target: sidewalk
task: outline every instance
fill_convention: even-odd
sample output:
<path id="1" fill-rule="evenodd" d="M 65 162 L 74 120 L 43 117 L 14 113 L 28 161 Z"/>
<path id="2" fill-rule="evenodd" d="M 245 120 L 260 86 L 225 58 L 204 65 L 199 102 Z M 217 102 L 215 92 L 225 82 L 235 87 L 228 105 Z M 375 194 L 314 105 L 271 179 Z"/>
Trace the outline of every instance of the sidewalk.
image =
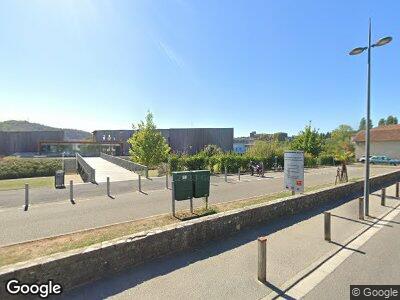
<path id="1" fill-rule="evenodd" d="M 279 292 L 283 284 L 311 265 L 329 252 L 342 249 L 343 243 L 361 229 L 369 227 L 375 219 L 358 220 L 358 198 L 344 204 L 338 203 L 326 207 L 322 207 L 306 213 L 278 220 L 268 225 L 244 231 L 232 237 L 219 241 L 213 242 L 201 248 L 167 257 L 155 261 L 132 269 L 116 276 L 98 281 L 71 292 L 65 296 L 80 299 L 98 299 L 106 297 L 114 297 L 118 299 L 259 299 L 265 297 L 273 291 Z M 257 281 L 257 237 L 268 235 L 267 266 L 267 279 L 269 283 L 265 285 Z M 399 200 L 393 198 L 395 188 L 389 187 L 387 191 L 386 207 L 381 207 L 379 193 L 370 197 L 370 215 L 376 217 L 393 210 L 394 206 L 400 204 Z M 323 210 L 330 210 L 332 214 L 332 243 L 326 242 L 323 238 Z M 355 250 L 353 255 L 364 255 L 366 254 Z M 392 222 L 389 226 L 399 226 Z"/>

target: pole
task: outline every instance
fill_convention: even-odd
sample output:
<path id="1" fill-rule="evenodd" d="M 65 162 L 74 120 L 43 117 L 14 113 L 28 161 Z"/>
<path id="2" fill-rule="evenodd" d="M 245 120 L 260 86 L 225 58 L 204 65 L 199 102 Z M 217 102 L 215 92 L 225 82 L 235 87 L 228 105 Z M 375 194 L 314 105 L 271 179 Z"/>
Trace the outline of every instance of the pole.
<path id="1" fill-rule="evenodd" d="M 266 282 L 266 253 L 267 237 L 259 237 L 258 240 L 258 280 L 262 282 Z"/>
<path id="2" fill-rule="evenodd" d="M 27 211 L 29 206 L 29 184 L 25 184 L 25 200 L 24 211 Z"/>
<path id="3" fill-rule="evenodd" d="M 241 171 L 240 173 L 240 168 L 239 166 L 238 173 L 238 181 L 240 181 Z"/>
<path id="4" fill-rule="evenodd" d="M 193 213 L 193 198 L 190 198 L 190 211 L 192 215 Z"/>
<path id="5" fill-rule="evenodd" d="M 139 173 L 138 178 L 138 191 L 141 192 L 142 192 L 141 185 L 141 176 Z"/>
<path id="6" fill-rule="evenodd" d="M 397 182 L 396 185 L 396 195 L 395 195 L 398 199 L 399 195 L 399 182 Z"/>
<path id="7" fill-rule="evenodd" d="M 172 181 L 171 184 L 171 191 L 172 207 L 172 214 L 174 218 L 175 216 L 175 196 L 174 181 Z"/>
<path id="8" fill-rule="evenodd" d="M 73 180 L 70 180 L 70 200 L 72 204 L 75 204 L 74 197 L 73 184 Z"/>
<path id="9" fill-rule="evenodd" d="M 208 197 L 207 195 L 205 202 L 206 200 L 205 204 L 206 202 L 206 210 L 208 210 Z"/>
<path id="10" fill-rule="evenodd" d="M 225 166 L 225 182 L 227 182 L 227 166 Z"/>
<path id="11" fill-rule="evenodd" d="M 364 201 L 363 197 L 360 197 L 359 200 L 359 218 L 360 220 L 364 220 Z"/>
<path id="12" fill-rule="evenodd" d="M 169 184 L 168 173 L 168 169 L 166 172 L 166 189 L 169 189 Z"/>
<path id="13" fill-rule="evenodd" d="M 110 197 L 111 197 L 110 188 L 110 177 L 107 177 L 107 196 Z"/>
<path id="14" fill-rule="evenodd" d="M 385 206 L 386 192 L 386 188 L 383 188 L 381 192 L 381 205 L 384 206 Z"/>
<path id="15" fill-rule="evenodd" d="M 370 92 L 371 70 L 371 18 L 369 21 L 368 45 L 368 54 L 367 77 L 367 97 L 366 110 L 367 108 L 366 116 L 366 120 L 365 143 L 365 172 L 364 189 L 365 211 L 365 215 L 369 215 L 369 186 L 370 164 L 369 160 L 370 152 Z"/>
<path id="16" fill-rule="evenodd" d="M 326 241 L 331 241 L 331 213 L 329 212 L 324 212 L 324 237 Z"/>

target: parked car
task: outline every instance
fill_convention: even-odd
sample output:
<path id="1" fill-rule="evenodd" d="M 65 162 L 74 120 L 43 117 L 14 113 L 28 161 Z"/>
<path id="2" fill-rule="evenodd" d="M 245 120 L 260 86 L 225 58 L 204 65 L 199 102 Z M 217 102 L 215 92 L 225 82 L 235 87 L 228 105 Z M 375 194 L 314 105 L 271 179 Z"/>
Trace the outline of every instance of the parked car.
<path id="1" fill-rule="evenodd" d="M 358 161 L 364 163 L 365 161 L 365 155 L 362 155 L 359 159 Z M 370 158 L 372 157 L 370 156 L 369 156 Z"/>
<path id="2" fill-rule="evenodd" d="M 392 159 L 386 156 L 373 156 L 371 157 L 370 158 L 370 164 L 383 164 L 392 165 L 396 165 L 400 164 L 400 160 L 394 159 Z"/>

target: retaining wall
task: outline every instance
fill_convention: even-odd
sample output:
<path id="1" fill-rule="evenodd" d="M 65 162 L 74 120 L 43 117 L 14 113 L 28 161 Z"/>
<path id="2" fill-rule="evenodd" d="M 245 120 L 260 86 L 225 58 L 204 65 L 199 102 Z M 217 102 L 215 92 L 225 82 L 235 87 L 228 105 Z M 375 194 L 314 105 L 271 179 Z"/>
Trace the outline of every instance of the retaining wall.
<path id="1" fill-rule="evenodd" d="M 323 189 L 307 194 L 294 196 L 213 215 L 160 228 L 92 246 L 84 249 L 74 250 L 24 263 L 20 263 L 0 268 L 0 298 L 7 296 L 4 289 L 6 282 L 12 278 L 16 278 L 23 282 L 46 282 L 51 279 L 60 284 L 67 290 L 100 278 L 149 261 L 165 255 L 189 249 L 211 240 L 218 240 L 234 233 L 243 228 L 269 222 L 280 217 L 295 214 L 332 201 L 350 200 L 362 196 L 363 190 L 363 181 L 348 183 L 331 188 Z M 371 193 L 400 181 L 400 170 L 371 178 Z"/>

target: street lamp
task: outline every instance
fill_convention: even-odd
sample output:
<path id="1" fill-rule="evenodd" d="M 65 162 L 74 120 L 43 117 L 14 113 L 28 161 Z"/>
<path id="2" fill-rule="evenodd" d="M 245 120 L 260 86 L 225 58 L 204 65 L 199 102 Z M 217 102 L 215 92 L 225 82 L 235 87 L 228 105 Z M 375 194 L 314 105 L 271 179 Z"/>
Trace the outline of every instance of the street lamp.
<path id="1" fill-rule="evenodd" d="M 370 151 L 370 98 L 370 88 L 371 56 L 371 48 L 386 45 L 392 41 L 392 37 L 388 36 L 380 39 L 376 43 L 371 45 L 371 19 L 369 19 L 368 45 L 367 47 L 358 47 L 349 52 L 349 55 L 356 55 L 360 54 L 366 50 L 368 50 L 368 55 L 367 78 L 367 100 L 366 107 L 367 105 L 366 118 L 365 141 L 365 169 L 364 190 L 365 210 L 365 214 L 369 216 L 369 183 L 370 165 L 369 161 Z"/>

